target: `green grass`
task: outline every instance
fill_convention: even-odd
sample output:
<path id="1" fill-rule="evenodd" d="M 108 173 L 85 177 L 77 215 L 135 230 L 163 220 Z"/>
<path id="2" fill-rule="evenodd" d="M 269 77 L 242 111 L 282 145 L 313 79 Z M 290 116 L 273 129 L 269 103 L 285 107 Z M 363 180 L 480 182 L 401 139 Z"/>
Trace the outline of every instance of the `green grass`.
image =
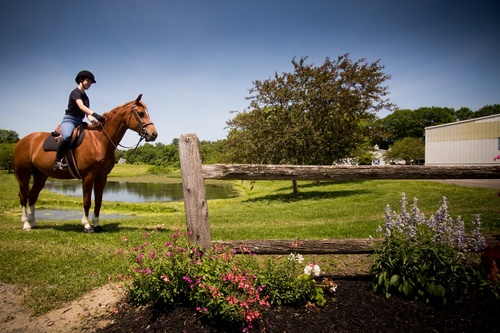
<path id="1" fill-rule="evenodd" d="M 410 201 L 415 197 L 419 198 L 419 208 L 428 215 L 439 209 L 439 200 L 445 195 L 449 200 L 449 211 L 453 217 L 460 215 L 469 222 L 474 214 L 481 214 L 485 233 L 500 233 L 499 197 L 496 190 L 490 189 L 463 187 L 426 181 L 373 180 L 360 181 L 324 182 L 318 185 L 311 182 L 299 182 L 299 196 L 292 196 L 292 181 L 234 181 L 233 184 L 240 194 L 237 198 L 208 201 L 212 240 L 255 239 L 312 239 L 362 237 L 375 236 L 375 228 L 384 222 L 384 209 L 387 204 L 398 211 L 401 193 L 405 192 Z M 106 232 L 97 234 L 84 234 L 80 219 L 64 221 L 56 220 L 38 220 L 39 228 L 30 232 L 24 232 L 21 225 L 17 183 L 13 175 L 0 170 L 0 256 L 3 262 L 0 278 L 2 282 L 19 284 L 27 289 L 27 301 L 33 309 L 34 314 L 44 313 L 80 296 L 95 288 L 111 281 L 117 281 L 120 274 L 126 274 L 131 248 L 143 242 L 143 233 L 152 231 L 169 235 L 172 230 L 186 228 L 183 202 L 166 203 L 162 202 L 140 203 L 104 202 L 102 209 L 103 214 L 120 213 L 130 217 L 118 219 L 102 219 L 101 223 Z M 110 176 L 128 181 L 167 182 L 181 180 L 146 174 L 147 166 L 117 165 Z M 81 199 L 69 197 L 43 190 L 36 208 L 82 210 Z"/>

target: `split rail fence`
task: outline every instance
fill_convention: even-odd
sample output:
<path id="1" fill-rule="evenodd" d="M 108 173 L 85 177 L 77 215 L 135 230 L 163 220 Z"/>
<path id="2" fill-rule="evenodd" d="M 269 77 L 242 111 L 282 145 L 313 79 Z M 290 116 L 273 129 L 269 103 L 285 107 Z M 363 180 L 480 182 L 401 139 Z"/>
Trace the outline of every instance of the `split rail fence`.
<path id="1" fill-rule="evenodd" d="M 212 244 L 208 209 L 204 179 L 241 180 L 357 180 L 382 179 L 500 179 L 500 166 L 411 166 L 315 166 L 244 164 L 224 164 L 202 165 L 199 141 L 196 134 L 182 134 L 179 141 L 179 149 L 186 219 L 189 241 L 200 245 L 204 248 L 210 248 Z M 375 243 L 381 240 L 365 238 L 360 239 L 301 240 L 298 245 L 296 240 L 253 240 L 217 241 L 216 243 L 229 246 L 237 251 L 243 245 L 254 254 L 287 254 L 294 251 L 311 254 L 361 254 L 373 252 Z"/>

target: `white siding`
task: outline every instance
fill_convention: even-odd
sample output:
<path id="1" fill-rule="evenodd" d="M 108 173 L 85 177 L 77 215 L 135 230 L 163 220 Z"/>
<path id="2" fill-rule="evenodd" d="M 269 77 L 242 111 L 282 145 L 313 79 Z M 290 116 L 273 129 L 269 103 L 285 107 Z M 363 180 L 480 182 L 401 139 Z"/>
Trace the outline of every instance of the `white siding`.
<path id="1" fill-rule="evenodd" d="M 500 165 L 499 161 L 493 161 L 494 157 L 500 154 L 499 146 L 500 134 L 500 115 L 495 115 L 471 120 L 442 125 L 430 127 L 426 128 L 426 156 L 425 165 Z"/>

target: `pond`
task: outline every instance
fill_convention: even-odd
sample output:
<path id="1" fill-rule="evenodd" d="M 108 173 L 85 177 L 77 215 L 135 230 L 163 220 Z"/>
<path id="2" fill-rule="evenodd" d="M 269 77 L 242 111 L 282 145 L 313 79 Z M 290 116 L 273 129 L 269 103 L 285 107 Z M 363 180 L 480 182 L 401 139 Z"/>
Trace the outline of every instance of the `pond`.
<path id="1" fill-rule="evenodd" d="M 176 201 L 183 201 L 183 196 L 182 183 L 144 183 L 128 182 L 108 181 L 105 188 L 102 200 L 111 201 L 131 202 Z M 82 193 L 81 182 L 77 180 L 51 180 L 46 181 L 45 189 L 57 193 L 71 196 L 82 197 Z M 230 183 L 209 183 L 205 184 L 207 200 L 216 199 L 224 199 L 238 196 L 238 194 L 234 189 Z"/>

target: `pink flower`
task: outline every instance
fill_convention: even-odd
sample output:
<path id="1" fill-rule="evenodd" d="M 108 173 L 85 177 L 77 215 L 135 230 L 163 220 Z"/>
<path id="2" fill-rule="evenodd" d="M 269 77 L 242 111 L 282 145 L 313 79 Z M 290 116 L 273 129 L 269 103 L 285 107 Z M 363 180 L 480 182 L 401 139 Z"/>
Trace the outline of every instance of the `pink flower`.
<path id="1" fill-rule="evenodd" d="M 495 156 L 493 160 L 496 161 L 496 160 L 500 160 L 500 155 L 496 156 Z"/>

